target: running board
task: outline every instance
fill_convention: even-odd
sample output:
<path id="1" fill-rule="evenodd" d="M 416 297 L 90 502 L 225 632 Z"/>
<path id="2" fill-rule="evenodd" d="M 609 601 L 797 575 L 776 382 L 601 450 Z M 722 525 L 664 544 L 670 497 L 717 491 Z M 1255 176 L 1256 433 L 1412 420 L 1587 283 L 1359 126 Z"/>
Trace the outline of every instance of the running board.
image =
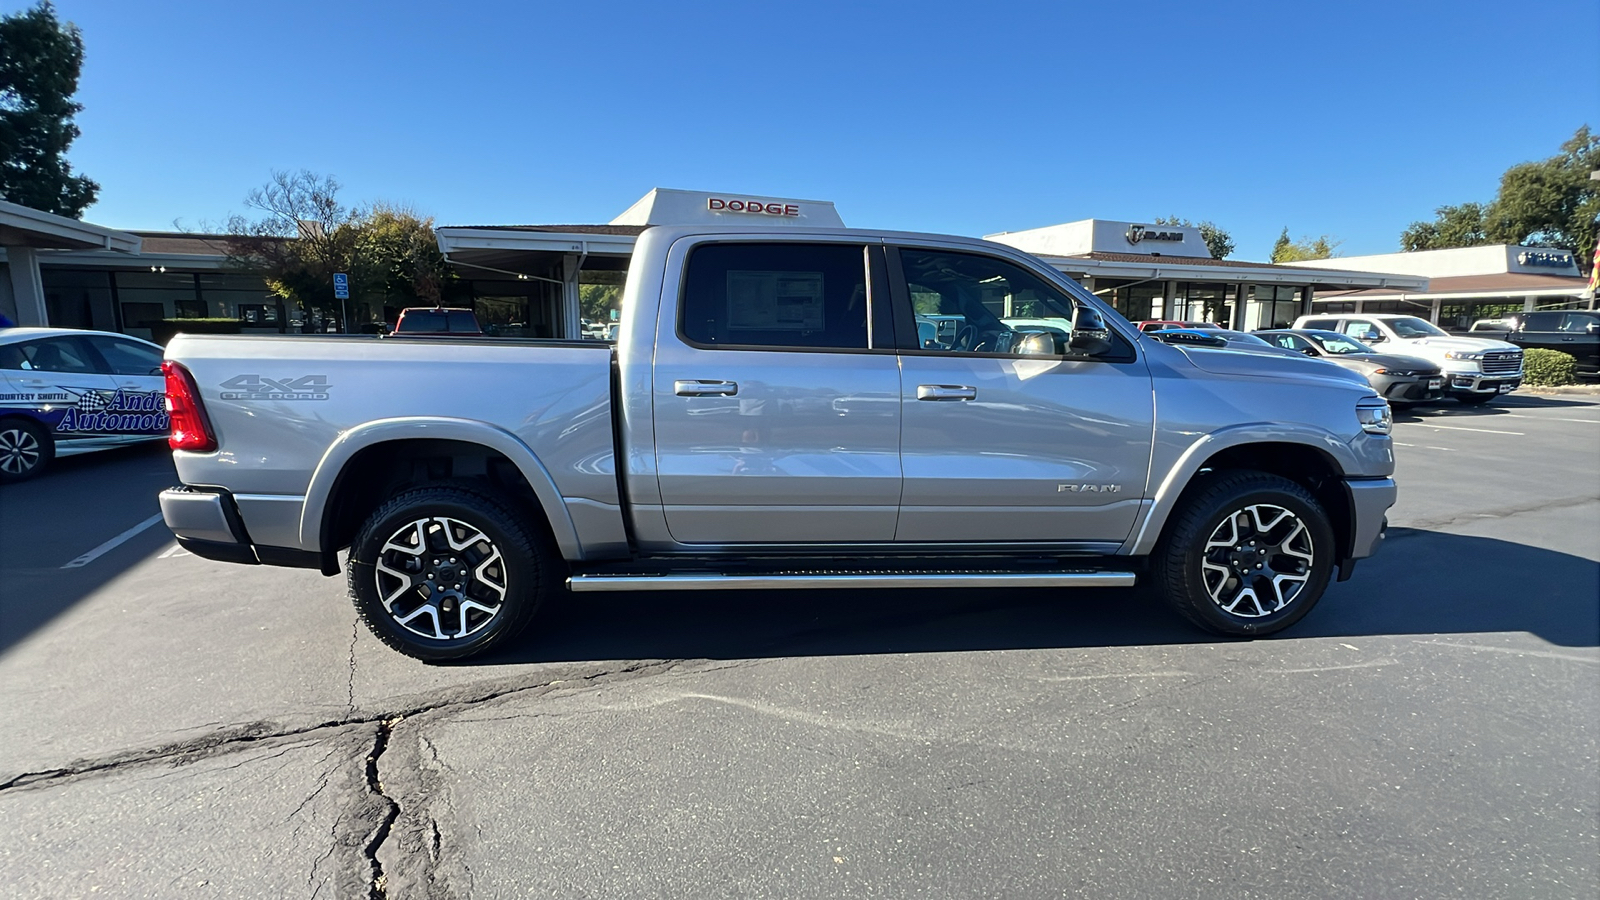
<path id="1" fill-rule="evenodd" d="M 568 578 L 568 588 L 574 592 L 658 591 L 780 589 L 867 588 L 1034 587 L 1131 587 L 1137 581 L 1134 572 L 1077 571 L 1073 572 L 935 573 L 852 573 L 830 574 L 791 573 L 753 574 L 576 575 Z"/>

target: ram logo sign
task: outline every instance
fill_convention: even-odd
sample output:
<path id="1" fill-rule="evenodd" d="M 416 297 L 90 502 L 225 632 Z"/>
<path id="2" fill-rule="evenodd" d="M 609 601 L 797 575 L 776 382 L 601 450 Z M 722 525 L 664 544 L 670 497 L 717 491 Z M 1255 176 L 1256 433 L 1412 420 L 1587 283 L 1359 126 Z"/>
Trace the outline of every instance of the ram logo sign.
<path id="1" fill-rule="evenodd" d="M 219 397 L 224 400 L 284 400 L 295 401 L 328 400 L 330 386 L 325 375 L 313 375 L 279 379 L 253 374 L 241 374 L 221 384 L 222 392 Z"/>

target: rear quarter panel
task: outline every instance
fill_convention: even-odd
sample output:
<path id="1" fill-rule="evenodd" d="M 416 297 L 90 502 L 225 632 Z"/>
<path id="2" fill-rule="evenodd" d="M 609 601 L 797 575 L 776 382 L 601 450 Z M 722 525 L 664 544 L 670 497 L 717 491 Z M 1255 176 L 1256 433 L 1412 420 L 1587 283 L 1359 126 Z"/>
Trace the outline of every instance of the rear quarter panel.
<path id="1" fill-rule="evenodd" d="M 560 495 L 617 505 L 610 399 L 610 347 L 603 344 L 465 339 L 406 339 L 362 337 L 178 337 L 168 346 L 167 355 L 192 371 L 219 445 L 215 453 L 174 453 L 179 476 L 187 484 L 221 486 L 237 494 L 305 496 L 325 455 L 342 438 L 396 433 L 372 424 L 422 418 L 481 423 L 514 436 L 546 470 Z"/>

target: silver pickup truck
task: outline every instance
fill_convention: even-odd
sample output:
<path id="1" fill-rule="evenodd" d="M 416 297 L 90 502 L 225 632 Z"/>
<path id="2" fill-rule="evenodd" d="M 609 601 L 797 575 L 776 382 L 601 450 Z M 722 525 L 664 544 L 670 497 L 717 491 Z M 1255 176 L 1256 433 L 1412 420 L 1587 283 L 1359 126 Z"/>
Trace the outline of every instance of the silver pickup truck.
<path id="1" fill-rule="evenodd" d="M 652 226 L 638 239 L 623 295 L 624 321 L 616 343 L 443 337 L 176 337 L 164 364 L 179 486 L 160 495 L 164 519 L 184 547 L 207 559 L 340 571 L 340 550 L 352 600 L 374 634 L 398 651 L 430 661 L 478 654 L 518 633 L 552 591 L 994 587 L 1151 587 L 1194 624 L 1225 635 L 1262 635 L 1286 628 L 1308 613 L 1330 581 L 1376 550 L 1395 496 L 1389 408 L 1360 377 L 1319 361 L 1149 339 L 1074 282 L 1026 254 L 977 239 L 855 230 Z"/>

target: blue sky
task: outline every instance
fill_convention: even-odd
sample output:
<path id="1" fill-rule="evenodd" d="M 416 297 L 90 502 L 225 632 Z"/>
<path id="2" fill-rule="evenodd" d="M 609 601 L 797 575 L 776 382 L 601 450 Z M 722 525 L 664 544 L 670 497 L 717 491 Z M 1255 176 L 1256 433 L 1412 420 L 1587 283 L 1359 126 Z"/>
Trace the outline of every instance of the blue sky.
<path id="1" fill-rule="evenodd" d="M 87 48 L 73 165 L 103 185 L 86 219 L 118 228 L 163 229 L 221 219 L 276 167 L 335 174 L 348 201 L 404 201 L 443 224 L 604 223 L 654 186 L 834 200 L 848 225 L 979 234 L 1093 217 L 1140 220 L 1166 215 L 1213 220 L 1236 236 L 1236 258 L 1263 259 L 1282 226 L 1296 236 L 1334 234 L 1344 255 L 1396 251 L 1399 231 L 1440 204 L 1489 199 L 1508 165 L 1552 155 L 1580 124 L 1600 128 L 1600 0 L 1519 5 L 1501 2 L 1189 3 L 788 3 L 300 2 L 248 3 L 57 0 L 58 14 L 82 27 Z"/>

